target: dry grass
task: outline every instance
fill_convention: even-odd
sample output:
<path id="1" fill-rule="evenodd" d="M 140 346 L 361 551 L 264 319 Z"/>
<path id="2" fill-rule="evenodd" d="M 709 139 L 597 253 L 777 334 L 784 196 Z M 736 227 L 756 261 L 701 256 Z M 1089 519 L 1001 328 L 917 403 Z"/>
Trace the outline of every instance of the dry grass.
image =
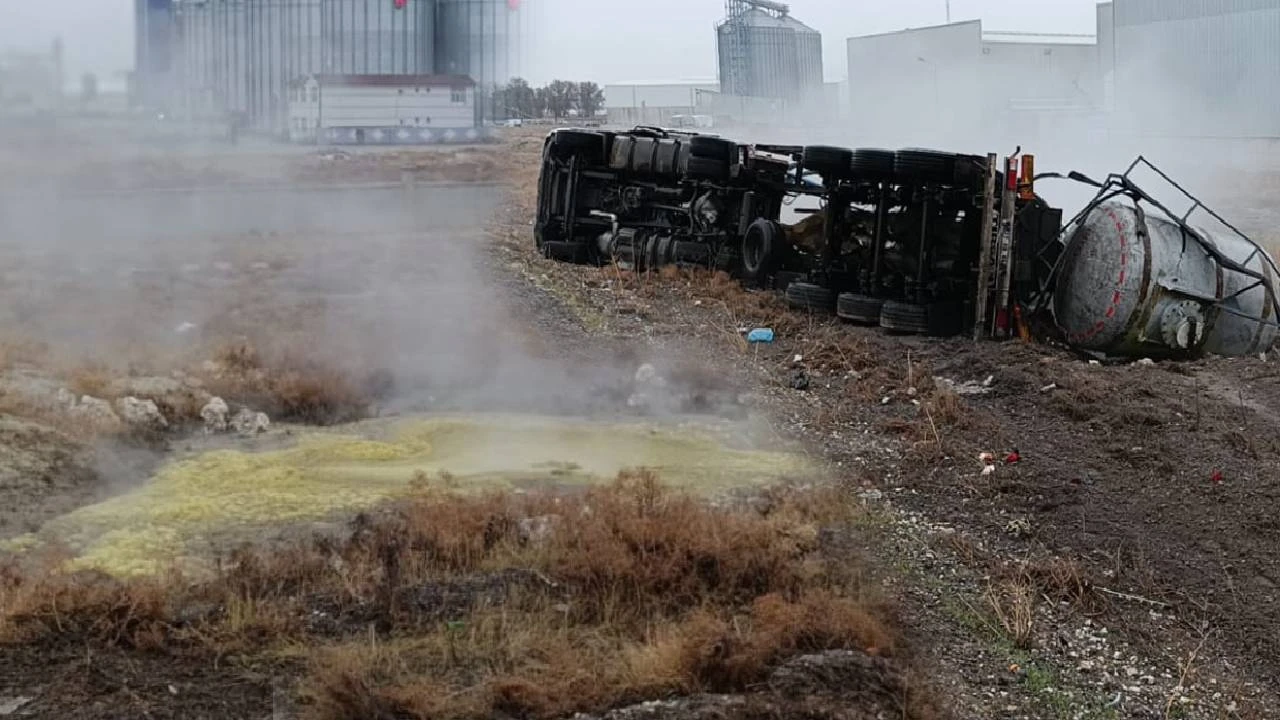
<path id="1" fill-rule="evenodd" d="M 267 356 L 260 353 L 251 343 L 237 342 L 224 345 L 217 350 L 213 359 L 216 369 L 213 373 L 203 373 L 206 387 L 211 392 L 228 400 L 248 405 L 282 420 L 325 425 L 357 420 L 366 417 L 379 389 L 377 378 L 365 378 L 359 381 L 350 373 L 334 366 L 290 352 L 282 352 Z"/>
<path id="2" fill-rule="evenodd" d="M 632 473 L 610 485 L 571 495 L 457 497 L 435 482 L 419 479 L 417 496 L 383 517 L 357 519 L 347 539 L 320 538 L 276 549 L 242 550 L 222 563 L 217 579 L 195 583 L 179 576 L 122 582 L 95 575 L 71 575 L 11 566 L 0 572 L 0 643 L 80 642 L 124 648 L 207 654 L 292 654 L 306 665 L 300 691 L 318 718 L 477 718 L 500 714 L 543 719 L 675 694 L 743 691 L 765 680 L 771 668 L 795 654 L 839 648 L 892 657 L 898 642 L 886 619 L 890 614 L 848 559 L 823 552 L 818 527 L 851 522 L 855 508 L 833 490 L 775 490 L 753 503 L 720 509 L 663 487 L 650 473 Z M 543 530 L 531 532 L 529 518 L 538 518 Z"/>

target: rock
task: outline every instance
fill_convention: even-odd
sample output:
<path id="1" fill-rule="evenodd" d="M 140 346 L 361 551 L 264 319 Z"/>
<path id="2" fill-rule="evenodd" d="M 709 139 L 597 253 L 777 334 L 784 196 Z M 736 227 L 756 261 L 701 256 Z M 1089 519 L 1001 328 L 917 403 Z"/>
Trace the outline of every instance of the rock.
<path id="1" fill-rule="evenodd" d="M 242 436 L 251 437 L 266 431 L 270 425 L 270 421 L 266 413 L 255 412 L 247 408 L 243 408 L 229 421 L 233 429 Z"/>
<path id="2" fill-rule="evenodd" d="M 66 388 L 60 388 L 56 395 L 56 402 L 59 407 L 69 412 L 74 410 L 77 404 L 77 399 L 74 393 Z"/>
<path id="3" fill-rule="evenodd" d="M 635 373 L 634 379 L 636 384 L 643 385 L 654 383 L 658 378 L 656 368 L 652 365 L 647 363 L 640 366 Z"/>
<path id="4" fill-rule="evenodd" d="M 107 432 L 119 430 L 123 424 L 121 419 L 108 401 L 90 396 L 84 395 L 76 402 L 73 397 L 73 404 L 69 411 L 69 415 L 75 420 L 85 424 L 98 431 Z"/>
<path id="5" fill-rule="evenodd" d="M 156 430 L 169 427 L 167 421 L 153 400 L 142 400 L 132 396 L 127 396 L 120 399 L 116 405 L 116 409 L 123 422 L 135 428 Z"/>
<path id="6" fill-rule="evenodd" d="M 35 698 L 19 696 L 20 697 L 0 697 L 0 716 L 6 716 L 13 715 L 24 707 L 32 702 Z"/>
<path id="7" fill-rule="evenodd" d="M 201 409 L 200 414 L 206 433 L 221 433 L 228 430 L 228 415 L 230 411 L 228 405 L 222 398 L 214 397 Z"/>

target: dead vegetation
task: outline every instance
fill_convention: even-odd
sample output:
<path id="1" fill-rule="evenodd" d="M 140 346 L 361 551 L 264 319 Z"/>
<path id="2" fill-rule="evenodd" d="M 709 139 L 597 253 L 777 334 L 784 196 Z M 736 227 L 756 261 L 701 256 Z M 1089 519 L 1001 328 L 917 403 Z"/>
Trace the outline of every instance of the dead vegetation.
<path id="1" fill-rule="evenodd" d="M 851 560 L 824 548 L 821 531 L 851 523 L 856 511 L 834 490 L 774 490 L 753 502 L 720 509 L 663 487 L 651 473 L 626 473 L 613 484 L 572 495 L 455 495 L 437 481 L 419 481 L 417 495 L 385 516 L 357 518 L 347 539 L 320 538 L 279 549 L 243 549 L 221 562 L 217 577 L 199 582 L 178 575 L 124 582 L 93 574 L 56 572 L 51 560 L 36 567 L 11 563 L 0 572 L 0 640 L 9 644 L 87 643 L 91 646 L 167 652 L 178 658 L 243 655 L 301 668 L 299 693 L 314 718 L 476 718 L 496 715 L 548 719 L 651 699 L 705 692 L 743 693 L 764 680 L 781 662 L 798 655 L 842 648 L 893 662 L 901 647 L 888 610 Z M 930 715 L 925 700 L 905 683 L 893 700 L 910 718 Z"/>

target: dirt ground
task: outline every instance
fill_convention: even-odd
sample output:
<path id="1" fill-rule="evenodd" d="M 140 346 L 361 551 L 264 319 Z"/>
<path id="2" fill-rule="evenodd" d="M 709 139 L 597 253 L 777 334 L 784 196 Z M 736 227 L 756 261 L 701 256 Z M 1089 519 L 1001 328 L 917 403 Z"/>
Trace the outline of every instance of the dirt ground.
<path id="1" fill-rule="evenodd" d="M 1280 373 L 1273 358 L 1097 365 L 1057 349 L 1031 344 L 903 339 L 789 311 L 771 294 L 743 292 L 725 279 L 685 272 L 646 276 L 550 263 L 534 255 L 528 222 L 540 135 L 522 132 L 503 153 L 515 163 L 511 197 L 490 223 L 481 260 L 474 280 L 493 283 L 501 310 L 458 332 L 493 349 L 484 366 L 438 366 L 417 374 L 388 362 L 412 389 L 399 411 L 456 406 L 545 405 L 577 380 L 601 409 L 624 404 L 635 365 L 661 357 L 682 401 L 723 414 L 766 417 L 776 434 L 799 441 L 836 470 L 833 479 L 868 512 L 856 528 L 827 539 L 840 552 L 870 561 L 869 572 L 895 601 L 906 641 L 902 665 L 875 665 L 829 655 L 776 669 L 767 692 L 747 697 L 698 696 L 617 709 L 606 717 L 873 717 L 907 665 L 920 672 L 951 718 L 1280 718 Z M 8 647 L 0 661 L 0 716 L 12 698 L 42 717 L 266 717 L 291 705 L 276 685 L 288 666 L 223 663 L 126 650 L 41 645 Z M 351 304 L 369 279 L 389 277 L 379 258 L 412 258 L 397 277 L 437 273 L 441 259 L 405 252 L 414 235 L 399 229 L 380 234 L 376 252 L 344 250 L 352 235 L 318 234 L 308 240 L 353 271 L 337 284 L 327 264 L 285 254 L 278 269 L 252 265 L 287 242 L 285 234 L 224 242 L 216 258 L 235 256 L 244 274 L 180 295 L 195 306 L 216 308 L 199 322 L 202 351 L 225 337 L 251 336 L 288 345 L 325 335 L 329 307 L 345 326 L 367 322 L 365 312 L 390 296 L 368 295 L 368 305 Z M 14 519 L 4 535 L 87 501 L 104 490 L 73 460 L 80 446 L 29 420 L 7 419 L 0 432 L 27 440 L 9 443 L 0 486 Z M 432 324 L 396 323 L 386 334 L 372 327 L 317 351 L 368 368 L 363 352 L 385 346 L 386 335 L 419 333 L 447 343 Z M 498 360 L 506 343 L 516 343 L 546 364 L 514 369 Z M 748 347 L 742 333 L 757 326 L 775 329 L 775 343 Z M 361 179 L 390 179 L 403 159 L 356 173 Z M 524 392 L 494 398 L 481 390 L 492 383 Z M 995 454 L 996 470 L 983 476 L 983 452 Z M 295 333 L 262 333 L 284 324 Z M 198 357 L 178 354 L 185 368 Z M 182 257 L 165 271 L 178 274 Z"/>

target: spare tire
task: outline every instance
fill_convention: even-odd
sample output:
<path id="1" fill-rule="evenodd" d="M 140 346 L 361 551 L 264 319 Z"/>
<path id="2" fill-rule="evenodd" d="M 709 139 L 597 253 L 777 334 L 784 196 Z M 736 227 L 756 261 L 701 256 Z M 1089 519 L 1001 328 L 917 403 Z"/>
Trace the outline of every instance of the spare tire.
<path id="1" fill-rule="evenodd" d="M 738 146 L 735 142 L 715 136 L 695 135 L 685 140 L 689 147 L 690 156 L 715 160 L 726 164 L 731 163 L 736 159 Z"/>
<path id="2" fill-rule="evenodd" d="M 788 304 L 795 309 L 807 310 L 817 312 L 830 312 L 833 308 L 835 297 L 832 291 L 818 285 L 806 282 L 794 282 L 787 286 L 785 293 Z"/>
<path id="3" fill-rule="evenodd" d="M 743 237 L 741 254 L 743 278 L 748 282 L 762 288 L 766 287 L 770 277 L 776 269 L 782 248 L 782 232 L 776 223 L 760 217 L 751 223 Z"/>
<path id="4" fill-rule="evenodd" d="M 852 177 L 859 180 L 878 181 L 892 179 L 894 175 L 896 163 L 896 154 L 890 150 L 867 148 L 861 148 L 854 151 L 850 169 Z"/>
<path id="5" fill-rule="evenodd" d="M 694 156 L 689 156 L 685 170 L 685 174 L 689 179 L 723 182 L 729 179 L 729 167 L 728 163 L 716 159 Z"/>
<path id="6" fill-rule="evenodd" d="M 812 170 L 822 175 L 832 177 L 842 177 L 847 176 L 854 157 L 853 151 L 847 148 L 820 145 L 804 146 L 802 158 L 802 165 L 807 169 Z"/>
<path id="7" fill-rule="evenodd" d="M 884 300 L 880 298 L 850 293 L 843 293 L 838 296 L 836 314 L 842 319 L 850 322 L 869 325 L 878 325 L 880 322 Z"/>
<path id="8" fill-rule="evenodd" d="M 910 181 L 942 183 L 955 183 L 956 167 L 956 158 L 954 154 L 931 150 L 913 148 L 897 151 L 895 159 L 895 174 L 899 180 Z"/>

